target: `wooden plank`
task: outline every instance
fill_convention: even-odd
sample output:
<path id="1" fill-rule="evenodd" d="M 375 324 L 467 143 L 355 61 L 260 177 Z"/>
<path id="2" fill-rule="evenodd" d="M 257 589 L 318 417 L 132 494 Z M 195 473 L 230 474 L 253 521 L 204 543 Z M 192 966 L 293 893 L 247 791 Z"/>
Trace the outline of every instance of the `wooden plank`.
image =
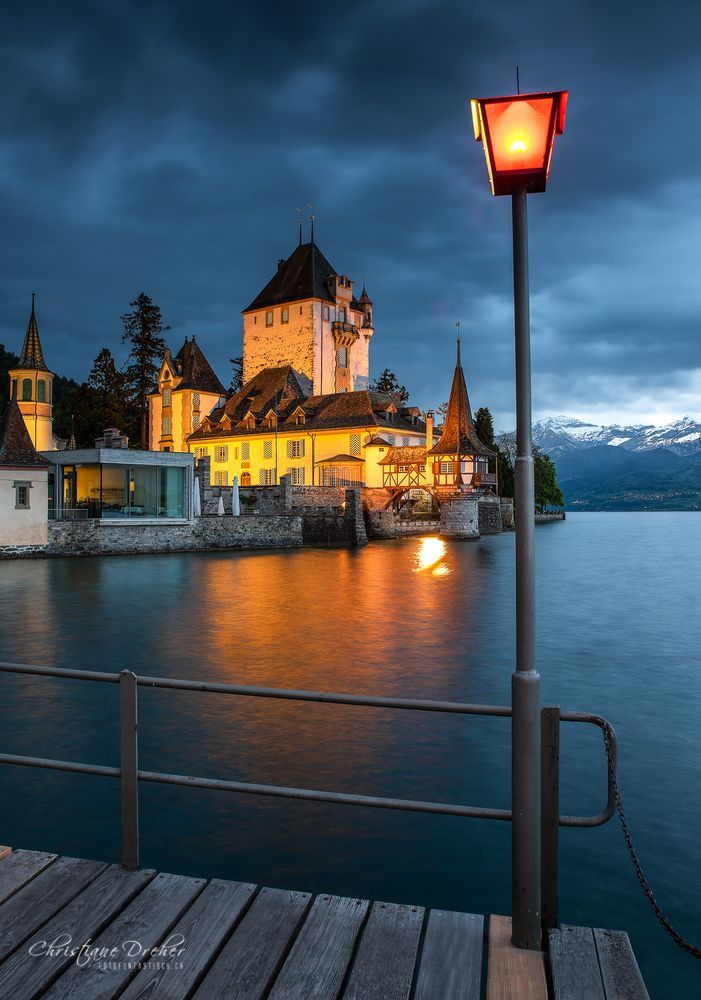
<path id="1" fill-rule="evenodd" d="M 0 965 L 0 997 L 20 998 L 24 1000 L 38 1000 L 43 997 L 47 989 L 77 958 L 70 949 L 78 949 L 86 942 L 95 938 L 106 926 L 157 873 L 151 870 L 127 871 L 117 865 L 111 865 L 104 871 L 29 940 L 26 946 L 17 951 Z M 64 942 L 63 950 L 58 946 L 55 942 Z"/>
<path id="2" fill-rule="evenodd" d="M 0 860 L 4 859 L 12 853 L 12 849 L 10 846 L 0 845 Z"/>
<path id="3" fill-rule="evenodd" d="M 424 911 L 422 907 L 379 902 L 374 902 L 368 920 L 363 931 L 348 983 L 343 994 L 344 1000 L 409 1000 L 420 937 L 424 919 Z"/>
<path id="4" fill-rule="evenodd" d="M 72 900 L 107 867 L 105 863 L 62 857 L 39 873 L 4 903 L 0 907 L 0 961 L 6 958 L 39 928 Z"/>
<path id="5" fill-rule="evenodd" d="M 432 1000 L 439 997 L 449 997 L 453 1000 L 479 1000 L 480 995 L 484 923 L 483 916 L 431 909 L 428 919 L 425 938 L 421 954 L 415 994 L 415 1000 Z"/>
<path id="6" fill-rule="evenodd" d="M 594 928 L 593 933 L 604 985 L 606 1000 L 649 1000 L 649 996 L 632 949 L 627 933 L 620 931 Z"/>
<path id="7" fill-rule="evenodd" d="M 339 995 L 357 938 L 369 908 L 369 901 L 324 895 L 316 898 L 285 963 L 269 995 L 270 1000 L 335 1000 Z"/>
<path id="8" fill-rule="evenodd" d="M 510 917 L 492 915 L 489 919 L 489 936 L 487 1000 L 548 1000 L 548 994 L 543 952 L 514 948 L 511 943 L 512 925 Z"/>
<path id="9" fill-rule="evenodd" d="M 20 888 L 56 860 L 57 855 L 40 852 L 28 851 L 20 849 L 12 852 L 0 867 L 0 904 L 4 902 Z"/>
<path id="10" fill-rule="evenodd" d="M 182 958 L 185 948 L 184 942 L 170 934 L 171 929 L 202 891 L 206 883 L 203 879 L 161 873 L 156 876 L 116 918 L 112 920 L 104 931 L 90 943 L 85 965 L 73 964 L 43 997 L 47 1000 L 114 1000 L 139 970 L 141 963 L 148 962 L 158 965 L 164 959 L 157 953 L 153 956 L 150 951 L 162 943 L 171 948 L 174 962 Z"/>
<path id="11" fill-rule="evenodd" d="M 550 964 L 554 995 L 554 1000 L 606 1000 L 592 929 L 565 925 L 558 929 L 550 930 L 548 935 Z"/>
<path id="12" fill-rule="evenodd" d="M 262 888 L 248 911 L 201 984 L 194 1000 L 255 1000 L 265 995 L 280 969 L 290 946 L 311 902 L 310 894 L 276 889 Z"/>
<path id="13" fill-rule="evenodd" d="M 167 954 L 139 972 L 119 1000 L 177 1000 L 189 996 L 252 899 L 255 885 L 213 879 L 167 936 L 177 948 L 179 940 L 184 939 L 184 953 L 179 959 L 171 959 Z"/>

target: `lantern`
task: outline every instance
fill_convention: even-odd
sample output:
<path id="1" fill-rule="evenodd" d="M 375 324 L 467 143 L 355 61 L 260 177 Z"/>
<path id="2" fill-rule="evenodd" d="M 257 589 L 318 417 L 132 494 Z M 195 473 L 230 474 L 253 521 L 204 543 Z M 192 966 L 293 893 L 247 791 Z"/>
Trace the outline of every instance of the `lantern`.
<path id="1" fill-rule="evenodd" d="M 563 133 L 568 91 L 560 91 L 483 99 L 472 99 L 471 104 L 475 140 L 483 142 L 493 195 L 513 194 L 520 187 L 530 193 L 545 192 L 555 134 Z"/>

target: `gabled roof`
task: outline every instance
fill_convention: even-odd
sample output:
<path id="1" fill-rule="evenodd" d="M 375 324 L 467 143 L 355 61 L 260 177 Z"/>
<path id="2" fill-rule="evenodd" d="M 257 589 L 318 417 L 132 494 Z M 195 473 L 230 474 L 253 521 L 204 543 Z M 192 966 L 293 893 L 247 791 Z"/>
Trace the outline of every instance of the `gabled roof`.
<path id="1" fill-rule="evenodd" d="M 492 456 L 496 454 L 479 440 L 474 425 L 460 355 L 460 343 L 458 339 L 456 365 L 446 415 L 441 436 L 437 443 L 427 454 L 432 455 L 458 455 L 477 454 Z"/>
<path id="2" fill-rule="evenodd" d="M 424 465 L 426 460 L 426 450 L 425 446 L 392 446 L 377 464 L 384 465 Z"/>
<path id="3" fill-rule="evenodd" d="M 227 395 L 226 390 L 214 372 L 202 351 L 193 336 L 191 340 L 186 339 L 178 354 L 172 360 L 173 366 L 177 375 L 181 376 L 182 380 L 177 386 L 177 390 L 189 389 L 195 391 L 213 393 L 223 397 Z"/>
<path id="4" fill-rule="evenodd" d="M 0 418 L 0 465 L 44 467 L 50 465 L 49 461 L 39 454 L 35 449 L 21 413 L 16 401 L 12 400 L 8 404 L 3 414 Z"/>
<path id="5" fill-rule="evenodd" d="M 202 439 L 234 434 L 251 434 L 251 429 L 238 426 L 249 411 L 256 417 L 255 431 L 269 434 L 271 430 L 260 423 L 271 407 L 276 411 L 280 430 L 292 430 L 297 427 L 294 417 L 301 406 L 305 414 L 304 431 L 344 428 L 378 428 L 390 433 L 422 433 L 423 427 L 412 424 L 398 412 L 391 422 L 385 416 L 389 397 L 366 390 L 311 396 L 305 396 L 295 370 L 289 365 L 276 368 L 264 369 L 253 378 L 223 406 L 213 410 L 209 416 L 209 428 L 203 424 L 187 439 L 194 442 Z M 235 426 L 228 432 L 216 426 L 225 412 Z"/>
<path id="6" fill-rule="evenodd" d="M 338 274 L 313 241 L 306 244 L 299 245 L 287 259 L 280 261 L 277 272 L 243 313 L 294 301 L 315 298 L 331 302 L 335 302 L 335 283 L 329 280 Z"/>
<path id="7" fill-rule="evenodd" d="M 323 459 L 316 462 L 315 465 L 336 464 L 358 463 L 362 464 L 364 460 L 361 458 L 347 454 L 339 454 L 332 457 Z"/>
<path id="8" fill-rule="evenodd" d="M 18 367 L 21 369 L 32 369 L 50 372 L 45 362 L 39 335 L 38 327 L 35 314 L 35 293 L 32 293 L 32 309 Z"/>

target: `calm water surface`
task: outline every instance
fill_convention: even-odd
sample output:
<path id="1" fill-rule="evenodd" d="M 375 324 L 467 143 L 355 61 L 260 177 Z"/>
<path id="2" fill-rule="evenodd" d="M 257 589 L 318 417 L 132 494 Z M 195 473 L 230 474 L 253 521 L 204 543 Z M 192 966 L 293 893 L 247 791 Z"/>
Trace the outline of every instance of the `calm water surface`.
<path id="1" fill-rule="evenodd" d="M 508 704 L 514 652 L 513 534 L 468 543 L 451 543 L 437 565 L 421 568 L 427 544 L 417 540 L 374 543 L 359 552 L 310 550 L 256 554 L 202 554 L 0 563 L 0 654 L 5 660 L 241 683 Z M 700 780 L 701 516 L 691 513 L 576 514 L 537 529 L 539 662 L 545 702 L 604 714 L 619 732 L 622 791 L 634 834 L 652 886 L 675 924 L 697 942 L 701 939 Z M 510 824 L 249 797 L 144 784 L 141 793 L 142 864 L 163 869 L 488 913 L 510 910 Z M 509 807 L 509 722 L 501 719 L 458 718 L 140 689 L 140 746 L 142 768 L 245 780 Z M 657 925 L 636 881 L 615 821 L 600 829 L 562 831 L 561 914 L 563 922 L 628 929 L 653 999 L 701 996 L 698 963 L 675 948 Z M 8 767 L 0 770 L 3 819 L 0 841 L 30 848 L 115 860 L 119 857 L 118 788 L 112 780 Z M 118 765 L 117 689 L 113 686 L 2 675 L 2 751 Z M 605 764 L 599 732 L 592 727 L 563 725 L 563 812 L 598 812 L 605 800 Z"/>

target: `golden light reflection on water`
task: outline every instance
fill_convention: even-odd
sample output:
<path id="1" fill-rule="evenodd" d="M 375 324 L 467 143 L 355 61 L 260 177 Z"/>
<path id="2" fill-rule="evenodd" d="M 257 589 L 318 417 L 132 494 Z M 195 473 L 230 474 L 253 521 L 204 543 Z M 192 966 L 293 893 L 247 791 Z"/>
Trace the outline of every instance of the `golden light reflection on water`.
<path id="1" fill-rule="evenodd" d="M 418 573 L 430 570 L 433 577 L 440 577 L 448 575 L 450 570 L 444 560 L 447 550 L 446 542 L 440 538 L 431 536 L 420 539 L 415 555 L 415 563 L 414 572 Z"/>

